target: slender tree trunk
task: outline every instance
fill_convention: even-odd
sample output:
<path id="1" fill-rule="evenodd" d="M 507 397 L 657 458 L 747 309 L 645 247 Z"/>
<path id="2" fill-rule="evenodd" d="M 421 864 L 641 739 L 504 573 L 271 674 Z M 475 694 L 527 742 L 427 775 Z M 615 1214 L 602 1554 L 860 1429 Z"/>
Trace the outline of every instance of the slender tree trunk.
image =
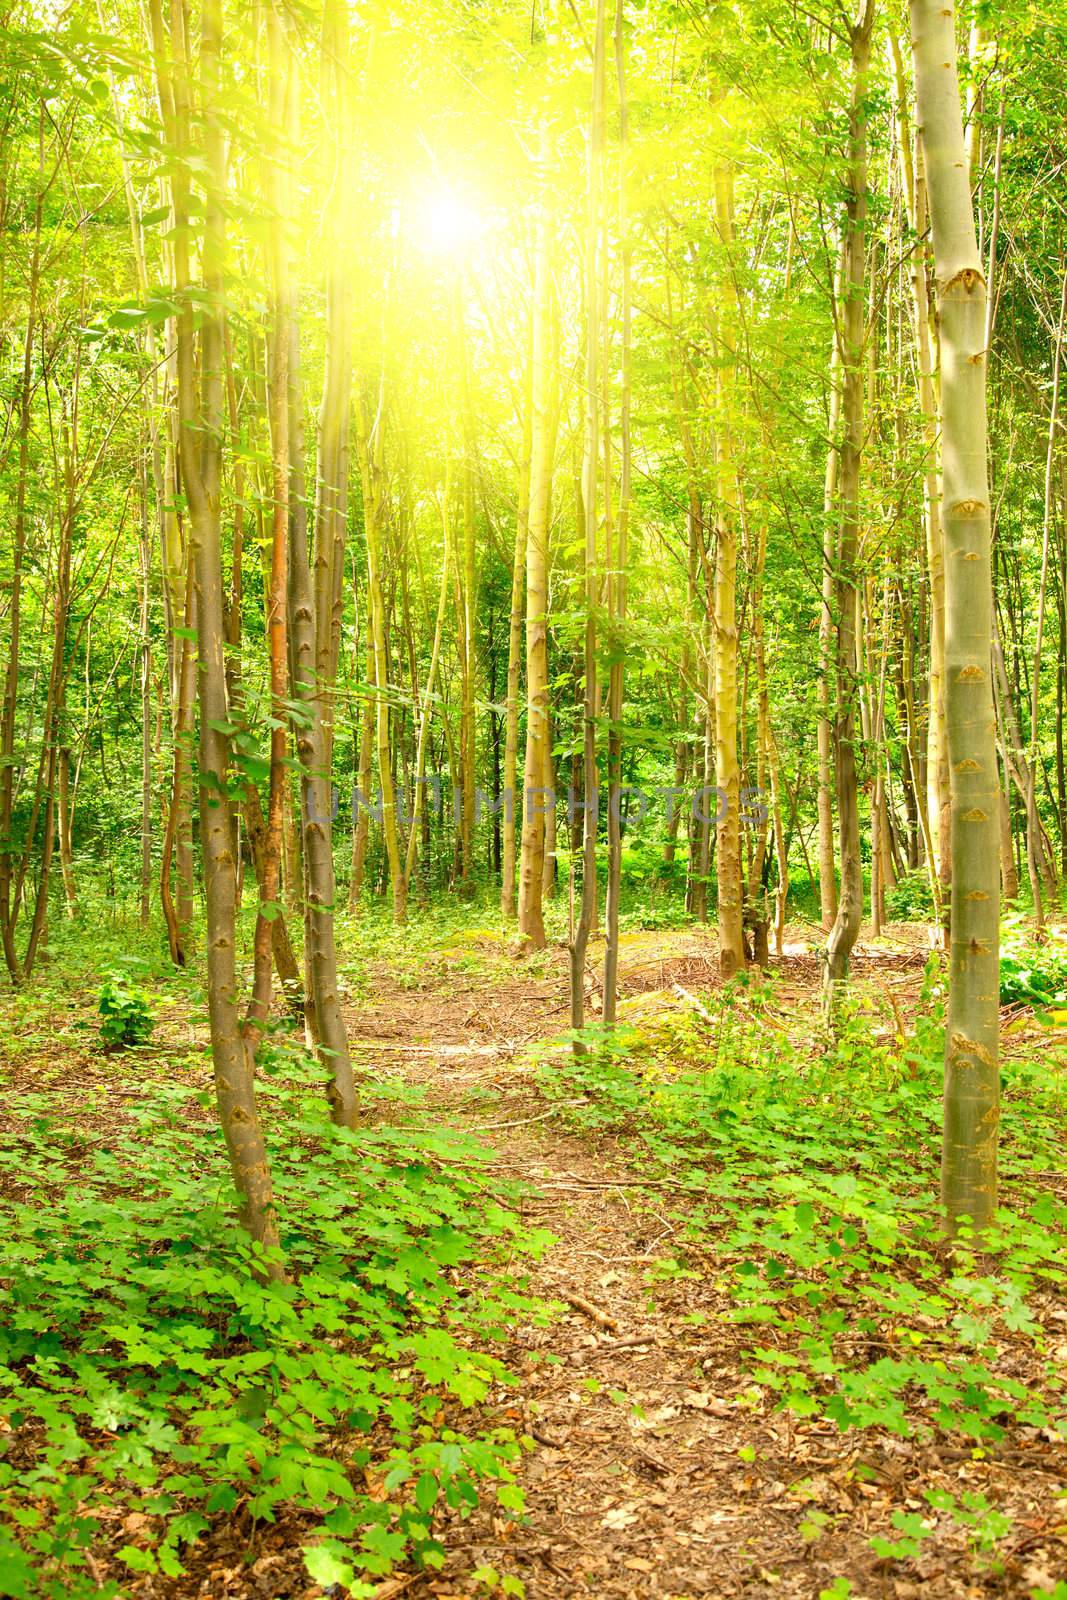
<path id="1" fill-rule="evenodd" d="M 837 667 L 837 704 L 834 722 L 834 751 L 840 849 L 841 886 L 837 916 L 827 942 L 825 968 L 827 1007 L 832 1009 L 835 986 L 847 978 L 849 959 L 860 930 L 863 906 L 863 879 L 860 852 L 856 717 L 858 662 L 856 644 L 857 575 L 864 398 L 863 371 L 867 198 L 867 124 L 866 101 L 871 31 L 874 13 L 873 0 L 864 0 L 863 15 L 851 29 L 853 87 L 849 115 L 849 154 L 846 257 L 840 318 L 842 343 L 842 434 L 839 489 L 840 529 L 836 591 Z"/>
<path id="2" fill-rule="evenodd" d="M 142 928 L 148 926 L 151 908 L 152 860 L 153 753 L 152 746 L 152 655 L 150 617 L 151 595 L 151 538 L 148 511 L 148 489 L 145 463 L 142 457 L 139 468 L 141 507 L 139 556 L 140 602 L 139 606 L 141 717 L 141 867 L 139 916 Z"/>
<path id="3" fill-rule="evenodd" d="M 221 18 L 218 0 L 204 0 L 200 62 L 201 102 L 199 109 L 205 178 L 203 270 L 205 293 L 197 298 L 195 315 L 200 319 L 199 380 L 189 262 L 189 73 L 181 14 L 176 13 L 172 35 L 174 110 L 168 134 L 177 153 L 174 176 L 175 246 L 175 290 L 178 301 L 177 358 L 182 476 L 188 501 L 196 594 L 200 719 L 199 748 L 200 805 L 206 900 L 208 1003 L 217 1104 L 244 1226 L 265 1252 L 263 1271 L 281 1277 L 271 1174 L 254 1092 L 253 1060 L 242 1038 L 236 991 L 235 867 L 227 785 L 230 756 L 226 695 L 219 502 L 223 364 L 222 307 L 225 237 L 225 157 L 218 109 Z"/>
<path id="4" fill-rule="evenodd" d="M 76 883 L 73 866 L 73 851 L 72 830 L 73 810 L 71 802 L 71 753 L 69 745 L 65 743 L 59 750 L 58 764 L 59 837 L 61 871 L 63 881 L 66 916 L 73 921 L 77 913 L 77 900 Z M 147 921 L 146 900 L 142 870 L 142 926 Z M 149 791 L 149 817 L 150 813 L 151 796 Z M 150 838 L 149 834 L 149 868 L 150 864 Z"/>
<path id="5" fill-rule="evenodd" d="M 580 910 L 569 941 L 571 1028 L 577 1033 L 585 1026 L 585 958 L 596 909 L 597 885 L 598 778 L 596 732 L 597 694 L 597 650 L 596 609 L 599 597 L 597 531 L 600 400 L 600 352 L 603 314 L 598 263 L 603 183 L 602 169 L 605 125 L 606 33 L 605 0 L 597 0 L 595 21 L 592 100 L 588 154 L 588 207 L 585 261 L 586 335 L 585 348 L 586 426 L 582 481 L 584 544 L 583 758 L 582 762 L 583 816 L 582 884 Z M 576 1040 L 576 1054 L 585 1050 Z"/>
<path id="6" fill-rule="evenodd" d="M 444 535 L 442 570 L 430 662 L 420 708 L 415 757 L 415 795 L 407 844 L 404 872 L 406 891 L 409 892 L 415 867 L 424 810 L 426 756 L 445 620 L 451 559 L 450 542 L 450 476 L 446 465 L 446 478 L 442 500 L 443 527 Z"/>
<path id="7" fill-rule="evenodd" d="M 1062 281 L 1060 306 L 1053 352 L 1053 380 L 1045 464 L 1042 547 L 1035 642 L 1031 682 L 1029 774 L 1027 798 L 1028 825 L 1037 831 L 1038 815 L 1036 790 L 1037 774 L 1041 760 L 1039 729 L 1041 671 L 1047 601 L 1052 525 L 1054 510 L 1053 489 L 1059 408 L 1061 362 L 1067 306 L 1067 274 L 1061 267 Z M 1040 878 L 1038 874 L 1035 879 L 1034 917 L 1036 934 L 1040 938 L 1044 931 L 1044 914 Z M 1038 847 L 1035 840 L 1035 855 Z"/>
<path id="8" fill-rule="evenodd" d="M 733 280 L 733 173 L 729 165 L 719 165 L 715 173 L 715 206 L 718 237 L 725 258 L 720 285 L 720 333 L 722 348 L 718 369 L 718 410 L 716 430 L 717 504 L 718 516 L 714 592 L 715 686 L 715 765 L 717 789 L 717 861 L 716 870 L 720 971 L 727 979 L 745 966 L 737 711 L 737 641 L 736 592 L 738 499 L 732 439 L 735 424 L 732 363 L 736 296 Z"/>
<path id="9" fill-rule="evenodd" d="M 545 822 L 542 879 L 542 895 L 544 900 L 555 899 L 557 892 L 557 811 L 556 772 L 553 748 L 552 716 L 549 711 L 546 720 L 546 734 L 544 742 L 545 771 L 543 775 Z"/>
<path id="10" fill-rule="evenodd" d="M 701 792 L 691 814 L 692 828 L 691 862 L 695 854 L 696 872 L 691 871 L 690 910 L 702 925 L 708 921 L 708 888 L 712 862 L 713 826 L 718 801 L 713 801 L 715 768 L 715 665 L 716 641 L 710 618 L 705 640 L 704 689 L 702 712 L 701 769 Z M 709 593 L 707 599 L 709 613 L 713 605 L 713 596 Z"/>
<path id="11" fill-rule="evenodd" d="M 831 680 L 834 674 L 834 618 L 839 535 L 837 516 L 837 496 L 841 446 L 838 438 L 842 393 L 842 342 L 837 324 L 841 316 L 849 245 L 847 233 L 842 238 L 834 284 L 832 311 L 836 323 L 831 353 L 828 426 L 830 439 L 824 479 L 823 538 L 819 624 L 820 668 L 818 687 L 819 714 L 817 727 L 818 783 L 817 789 L 819 894 L 822 926 L 827 933 L 832 929 L 838 912 L 838 901 L 834 817 L 834 776 Z"/>
<path id="12" fill-rule="evenodd" d="M 368 568 L 368 610 L 374 669 L 376 742 L 383 828 L 392 891 L 394 919 L 399 925 L 406 920 L 406 891 L 397 824 L 396 795 L 393 773 L 390 722 L 388 655 L 382 575 L 381 519 L 382 473 L 381 465 L 383 420 L 381 404 L 374 421 L 367 417 L 366 396 L 361 396 L 358 407 L 357 445 L 363 490 L 364 518 Z"/>
<path id="13" fill-rule="evenodd" d="M 172 871 L 182 805 L 188 782 L 196 693 L 196 654 L 193 638 L 196 628 L 196 594 L 191 564 L 187 575 L 185 603 L 183 607 L 177 685 L 172 726 L 175 746 L 172 761 L 172 784 L 161 850 L 160 897 L 167 933 L 170 957 L 176 967 L 188 965 L 189 951 L 185 935 L 186 931 L 175 904 L 172 889 Z"/>
<path id="14" fill-rule="evenodd" d="M 942 357 L 942 437 L 946 571 L 946 713 L 952 805 L 951 959 L 946 1033 L 942 1197 L 949 1229 L 955 1231 L 964 1216 L 979 1230 L 992 1220 L 996 1205 L 999 1104 L 999 955 L 998 784 L 990 666 L 993 639 L 989 485 L 986 452 L 986 283 L 977 246 L 963 132 L 953 10 L 941 0 L 911 0 L 917 111 L 927 166 Z"/>
<path id="15" fill-rule="evenodd" d="M 358 1125 L 358 1098 L 340 1001 L 334 931 L 335 888 L 332 843 L 332 783 L 327 751 L 328 739 L 323 703 L 333 684 L 319 678 L 316 661 L 317 598 L 329 603 L 332 591 L 326 584 L 316 593 L 308 557 L 303 458 L 303 439 L 298 334 L 293 328 L 290 370 L 290 450 L 292 462 L 288 599 L 293 668 L 292 696 L 299 713 L 292 718 L 294 743 L 300 766 L 302 832 L 306 882 L 304 928 L 313 1032 L 329 1082 L 327 1093 L 334 1122 L 349 1129 Z M 336 458 L 320 450 L 318 499 L 336 496 L 337 485 L 324 484 L 321 474 L 334 469 Z M 333 540 L 333 526 L 323 517 L 317 519 L 319 536 Z"/>
<path id="16" fill-rule="evenodd" d="M 603 1020 L 606 1026 L 613 1026 L 616 1019 L 619 952 L 619 918 L 622 880 L 622 828 L 621 805 L 622 755 L 622 723 L 624 699 L 624 641 L 622 634 L 626 616 L 628 545 L 631 487 L 631 246 L 625 196 L 628 149 L 628 108 L 624 30 L 624 0 L 615 0 L 614 47 L 619 106 L 619 170 L 618 174 L 621 275 L 619 314 L 621 329 L 619 425 L 620 451 L 620 476 L 616 526 L 615 571 L 608 574 L 610 623 L 614 631 L 609 672 L 608 714 L 609 722 L 608 755 L 608 868 L 605 914 L 605 946 Z M 606 451 L 606 471 L 610 464 L 610 451 Z"/>
<path id="17" fill-rule="evenodd" d="M 374 699 L 368 691 L 363 705 L 358 745 L 357 793 L 365 803 L 359 804 L 352 826 L 352 855 L 349 886 L 349 911 L 353 913 L 357 910 L 362 889 L 367 846 L 369 835 L 369 813 L 367 809 L 370 799 L 375 723 L 375 710 Z M 369 651 L 367 668 L 368 686 L 373 680 L 373 657 Z"/>
<path id="18" fill-rule="evenodd" d="M 474 462 L 463 287 L 461 279 L 456 276 L 453 315 L 459 362 L 462 403 L 463 441 L 461 484 L 461 515 L 462 541 L 456 547 L 458 645 L 460 673 L 460 713 L 459 746 L 460 770 L 459 819 L 459 889 L 465 899 L 474 895 L 474 839 L 476 772 L 476 704 L 475 697 L 476 653 L 475 614 L 477 586 L 473 490 Z"/>
<path id="19" fill-rule="evenodd" d="M 784 954 L 784 940 L 787 912 L 789 884 L 789 845 L 784 826 L 781 801 L 782 781 L 780 762 L 776 739 L 771 729 L 768 756 L 772 816 L 778 876 L 775 898 L 775 952 L 780 960 Z"/>
<path id="20" fill-rule="evenodd" d="M 519 725 L 519 699 L 523 638 L 523 591 L 527 554 L 533 438 L 533 315 L 531 311 L 527 376 L 523 392 L 522 439 L 520 455 L 510 606 L 504 749 L 501 914 L 505 923 L 516 916 L 516 848 L 517 830 L 521 833 L 522 799 L 517 793 Z"/>
<path id="21" fill-rule="evenodd" d="M 53 611 L 54 615 L 52 650 L 42 734 L 43 772 L 43 827 L 34 910 L 22 966 L 23 977 L 28 980 L 32 974 L 46 928 L 51 866 L 56 841 L 57 783 L 65 708 L 67 633 L 70 605 L 71 564 L 75 509 L 73 454 L 76 449 L 76 422 L 66 431 L 67 502 L 61 514 Z M 32 818 L 27 837 L 24 865 L 33 850 L 36 821 Z"/>
<path id="22" fill-rule="evenodd" d="M 288 787 L 287 738 L 289 675 L 288 666 L 287 607 L 290 495 L 290 371 L 292 310 L 288 258 L 289 183 L 286 168 L 289 150 L 276 152 L 271 161 L 271 196 L 277 220 L 272 232 L 268 266 L 272 303 L 268 389 L 272 476 L 269 569 L 267 576 L 266 619 L 271 704 L 268 808 L 261 850 L 260 898 L 254 935 L 252 988 L 244 1029 L 246 1048 L 254 1056 L 269 1018 L 273 973 L 272 924 L 281 910 L 281 870 L 284 803 Z M 271 84 L 270 103 L 271 125 L 290 146 L 295 122 L 295 86 L 282 14 L 273 2 L 266 11 Z"/>
<path id="23" fill-rule="evenodd" d="M 537 222 L 532 363 L 532 431 L 529 512 L 527 522 L 526 575 L 526 656 L 527 724 L 521 811 L 521 842 L 518 923 L 520 936 L 533 948 L 544 948 L 543 891 L 547 798 L 544 793 L 549 745 L 548 664 L 548 598 L 549 542 L 557 409 L 554 346 L 547 131 L 542 133 L 542 199 Z"/>
<path id="24" fill-rule="evenodd" d="M 287 406 L 290 468 L 288 522 L 289 552 L 287 599 L 292 676 L 293 738 L 299 763 L 304 881 L 304 928 L 310 1029 L 329 1079 L 328 1096 L 334 1123 L 351 1129 L 358 1124 L 358 1099 L 339 994 L 334 925 L 336 889 L 333 859 L 332 704 L 337 658 L 334 621 L 339 572 L 343 569 L 346 445 L 352 380 L 344 286 L 333 269 L 327 283 L 327 363 L 319 421 L 319 455 L 316 494 L 314 578 L 308 552 L 302 385 L 298 328 L 291 327 Z M 339 138 L 343 140 L 348 23 L 344 5 L 329 4 L 323 22 L 323 91 Z"/>
<path id="25" fill-rule="evenodd" d="M 917 140 L 913 162 L 902 57 L 895 36 L 890 39 L 896 82 L 900 169 L 908 222 L 917 239 L 911 255 L 912 318 L 915 342 L 918 389 L 925 452 L 923 495 L 927 566 L 930 592 L 929 683 L 930 708 L 927 768 L 927 814 L 936 856 L 936 871 L 943 890 L 948 890 L 951 860 L 951 817 L 945 712 L 945 580 L 941 474 L 938 459 L 939 433 L 933 350 L 930 331 L 930 301 L 927 262 L 928 197 L 922 142 Z"/>
<path id="26" fill-rule="evenodd" d="M 18 984 L 24 976 L 14 940 L 17 909 L 12 896 L 13 808 L 21 633 L 21 600 L 26 539 L 34 344 L 37 328 L 43 210 L 47 187 L 45 172 L 45 144 L 46 110 L 42 100 L 38 120 L 38 181 L 28 282 L 28 297 L 18 409 L 18 459 L 13 526 L 13 553 L 10 580 L 9 637 L 0 720 L 0 937 L 11 982 Z"/>

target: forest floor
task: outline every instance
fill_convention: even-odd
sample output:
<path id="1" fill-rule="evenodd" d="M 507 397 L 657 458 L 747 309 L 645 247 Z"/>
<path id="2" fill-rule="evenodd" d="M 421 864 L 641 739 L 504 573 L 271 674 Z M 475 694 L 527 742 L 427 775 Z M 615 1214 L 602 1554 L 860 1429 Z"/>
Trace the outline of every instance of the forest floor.
<path id="1" fill-rule="evenodd" d="M 488 1600 L 520 1592 L 529 1600 L 708 1600 L 715 1596 L 815 1600 L 1067 1596 L 1067 1450 L 1041 1395 L 1060 1391 L 1067 1363 L 1064 1273 L 1030 1276 L 1043 1253 L 1033 1231 L 1021 1236 L 1001 1279 L 961 1264 L 949 1295 L 935 1245 L 901 1249 L 923 1211 L 936 1215 L 936 1062 L 921 1082 L 899 1056 L 926 1001 L 924 930 L 906 927 L 856 953 L 851 1017 L 831 1071 L 844 1076 L 834 1101 L 820 1064 L 819 969 L 813 930 L 791 929 L 783 962 L 728 996 L 717 981 L 715 940 L 699 929 L 624 934 L 620 986 L 633 1052 L 584 1076 L 567 1042 L 567 954 L 561 946 L 524 957 L 492 930 L 469 927 L 430 937 L 369 939 L 346 968 L 353 1056 L 374 1087 L 373 1116 L 384 1127 L 461 1130 L 488 1148 L 484 1174 L 545 1244 L 539 1255 L 510 1263 L 517 1289 L 551 1314 L 517 1315 L 498 1354 L 512 1375 L 462 1414 L 468 1436 L 509 1428 L 528 1442 L 515 1473 L 526 1502 L 522 1516 L 505 1514 L 487 1493 L 473 1510 L 436 1506 L 433 1529 L 446 1554 L 439 1570 L 400 1569 L 368 1591 L 383 1600 Z M 5 1019 L 6 1118 L 20 1136 L 47 1096 L 80 1120 L 63 1147 L 83 1169 L 88 1147 L 111 1145 L 146 1085 L 173 1082 L 176 1061 L 202 1103 L 191 1115 L 211 1128 L 202 1016 L 177 1001 L 158 1057 L 93 1055 L 90 988 L 60 987 L 17 1024 Z M 215 1516 L 183 1556 L 184 1576 L 126 1574 L 120 1593 L 144 1600 L 308 1600 L 342 1590 L 309 1582 L 300 1549 L 315 1521 L 289 1514 L 257 1524 Z M 1065 1197 L 1061 1125 L 1065 1046 L 1023 1010 L 1005 1017 L 1006 1071 L 1019 1062 L 1019 1116 L 1006 1127 L 1004 1196 Z M 916 1119 L 854 1153 L 861 1186 L 899 1157 L 915 1184 L 891 1246 L 873 1201 L 854 1197 L 849 1104 L 887 1084 L 887 1119 L 902 1111 Z M 106 1536 L 87 1560 L 101 1591 L 157 1523 L 116 1487 L 97 1517 Z M 866 1425 L 841 1429 L 821 1401 L 830 1373 Z M 960 1320 L 1019 1280 L 1028 1286 L 1026 1313 L 1003 1291 L 1000 1318 Z M 815 1348 L 807 1306 L 822 1306 L 834 1344 Z M 1056 1077 L 1058 1099 L 1031 1116 L 1035 1081 Z M 966 1332 L 958 1381 L 941 1320 Z M 4 1586 L 0 1557 L 0 1594 L 64 1596 L 75 1588 Z M 33 1164 L 7 1163 L 17 1202 Z M 746 1296 L 736 1274 L 758 1271 L 761 1292 Z M 590 952 L 589 1007 L 596 1014 L 597 950 Z M 705 1211 L 705 1189 L 723 1196 L 723 1212 Z M 843 1214 L 821 1217 L 836 1192 Z"/>
<path id="2" fill-rule="evenodd" d="M 614 1131 L 574 1133 L 539 1088 L 539 1042 L 567 1030 L 567 960 L 561 949 L 522 961 L 477 931 L 435 953 L 399 992 L 387 962 L 350 1020 L 357 1053 L 370 1071 L 401 1078 L 425 1092 L 425 1114 L 490 1142 L 496 1171 L 533 1186 L 523 1211 L 556 1240 L 530 1273 L 530 1290 L 562 1308 L 549 1328 L 520 1327 L 506 1357 L 523 1381 L 505 1409 L 537 1442 L 521 1474 L 527 1513 L 521 1525 L 483 1511 L 448 1531 L 445 1573 L 402 1579 L 385 1593 L 467 1600 L 478 1592 L 470 1574 L 487 1568 L 520 1576 L 528 1600 L 558 1600 L 577 1595 L 688 1600 L 713 1596 L 882 1597 L 1025 1595 L 1067 1574 L 1067 1524 L 1062 1503 L 1067 1457 L 1062 1449 L 993 1452 L 874 1430 L 846 1435 L 824 1418 L 795 1416 L 754 1398 L 750 1374 L 751 1327 L 735 1324 L 708 1255 L 683 1242 L 685 1189 L 669 1177 L 650 1177 L 632 1140 Z M 718 985 L 715 939 L 691 930 L 624 935 L 620 971 L 621 1015 L 629 1022 L 702 1008 Z M 1008 1560 L 984 1561 L 972 1535 L 944 1528 L 909 1561 L 880 1560 L 871 1548 L 872 1534 L 899 1538 L 891 1515 L 929 1511 L 924 1491 L 960 1492 L 961 1486 L 1014 1509 L 1017 1534 Z M 872 1003 L 871 1032 L 916 1011 L 928 952 L 924 930 L 904 925 L 854 954 L 853 985 Z M 813 929 L 792 928 L 776 972 L 770 1028 L 789 1028 L 799 1037 L 818 1030 L 819 968 Z M 595 1008 L 596 946 L 590 952 L 587 994 Z"/>

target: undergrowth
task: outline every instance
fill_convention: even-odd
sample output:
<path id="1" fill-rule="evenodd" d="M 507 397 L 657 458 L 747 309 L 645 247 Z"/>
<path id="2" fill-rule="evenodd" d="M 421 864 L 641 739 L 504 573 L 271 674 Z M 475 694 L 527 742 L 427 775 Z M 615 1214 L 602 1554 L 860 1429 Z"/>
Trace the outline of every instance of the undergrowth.
<path id="1" fill-rule="evenodd" d="M 1062 1164 L 1065 1062 L 1050 1045 L 1036 1060 L 1007 1059 L 1002 1067 L 1002 1209 L 981 1243 L 964 1235 L 950 1251 L 942 1236 L 937 1203 L 943 1030 L 940 998 L 932 969 L 915 1031 L 906 1039 L 881 1024 L 871 1002 L 854 997 L 834 1039 L 817 1030 L 800 1042 L 784 1026 L 771 981 L 740 981 L 705 999 L 705 1009 L 661 1018 L 643 1032 L 587 1033 L 585 1055 L 556 1051 L 540 1067 L 541 1084 L 570 1122 L 595 1137 L 616 1136 L 645 1178 L 663 1183 L 654 1200 L 673 1221 L 674 1254 L 653 1267 L 651 1280 L 700 1279 L 706 1287 L 693 1321 L 719 1316 L 752 1331 L 745 1358 L 751 1392 L 802 1418 L 829 1418 L 841 1431 L 875 1428 L 904 1437 L 951 1442 L 980 1457 L 1011 1435 L 1013 1442 L 1067 1439 L 1064 1396 L 1067 1379 L 1054 1320 L 1067 1280 L 1067 1203 L 1047 1181 Z"/>
<path id="2" fill-rule="evenodd" d="M 439 1565 L 444 1549 L 434 1534 L 435 1511 L 465 1514 L 489 1484 L 504 1515 L 522 1509 L 513 1471 L 525 1442 L 508 1428 L 465 1431 L 462 1412 L 511 1378 L 491 1349 L 515 1315 L 541 1315 L 508 1278 L 503 1257 L 539 1251 L 545 1237 L 522 1226 L 484 1170 L 485 1150 L 458 1135 L 378 1127 L 352 1134 L 327 1123 L 319 1084 L 302 1054 L 284 1045 L 272 1052 L 261 1084 L 290 1283 L 264 1282 L 233 1221 L 225 1156 L 207 1094 L 186 1079 L 200 1055 L 171 1060 L 165 1079 L 112 1081 L 71 1095 L 58 1083 L 5 1090 L 5 1107 L 16 1128 L 0 1154 L 0 1222 L 6 1245 L 0 1292 L 0 1381 L 5 1432 L 0 1437 L 0 1592 L 13 1597 L 121 1595 L 143 1574 L 180 1575 L 199 1541 L 226 1517 L 295 1524 L 311 1576 L 363 1596 L 400 1560 Z M 117 1497 L 138 1528 L 131 1538 L 107 1514 Z"/>

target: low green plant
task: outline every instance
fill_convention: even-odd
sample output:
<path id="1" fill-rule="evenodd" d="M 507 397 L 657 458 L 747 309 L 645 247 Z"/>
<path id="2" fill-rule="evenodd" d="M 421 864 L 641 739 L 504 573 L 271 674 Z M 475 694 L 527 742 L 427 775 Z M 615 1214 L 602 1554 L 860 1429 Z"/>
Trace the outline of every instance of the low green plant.
<path id="1" fill-rule="evenodd" d="M 1061 940 L 1052 939 L 1040 945 L 1035 945 L 1023 926 L 1008 926 L 1002 946 L 1000 964 L 1000 999 L 1002 1005 L 1027 1004 L 1043 1010 L 1067 1005 L 1067 949 Z"/>
<path id="2" fill-rule="evenodd" d="M 432 1567 L 444 1558 L 435 1530 L 436 1514 L 466 1515 L 489 1483 L 505 1516 L 523 1509 L 513 1472 L 525 1441 L 509 1427 L 463 1428 L 463 1412 L 511 1377 L 493 1350 L 513 1318 L 545 1315 L 506 1274 L 503 1260 L 540 1250 L 547 1237 L 520 1223 L 474 1141 L 446 1133 L 372 1128 L 353 1133 L 330 1126 L 313 1068 L 284 1041 L 266 1052 L 260 1082 L 290 1281 L 263 1281 L 254 1252 L 233 1222 L 227 1162 L 206 1089 L 156 1077 L 108 1128 L 107 1143 L 47 1094 L 9 1089 L 6 1104 L 21 1126 L 0 1153 L 0 1222 L 6 1243 L 0 1289 L 0 1387 L 9 1430 L 0 1437 L 0 1500 L 7 1532 L 0 1541 L 1 1591 L 19 1600 L 121 1595 L 134 1575 L 181 1576 L 190 1547 L 243 1506 L 254 1523 L 298 1520 L 310 1575 L 362 1597 L 401 1559 Z M 108 1539 L 99 1514 L 117 1500 L 138 1517 L 136 1531 Z"/>
<path id="3" fill-rule="evenodd" d="M 894 886 L 886 891 L 885 900 L 887 917 L 892 921 L 909 922 L 929 922 L 934 917 L 934 905 L 929 873 L 924 870 L 909 873 L 901 877 Z"/>
<path id="4" fill-rule="evenodd" d="M 1025 1428 L 1067 1438 L 1065 1375 L 1052 1356 L 1054 1330 L 1041 1319 L 1067 1282 L 1067 1204 L 1040 1179 L 1062 1159 L 1063 1062 L 1003 1059 L 1001 1168 L 1012 1202 L 976 1247 L 963 1237 L 946 1257 L 938 1208 L 944 996 L 931 968 L 913 1035 L 902 1042 L 897 1021 L 856 989 L 841 1012 L 836 1037 L 781 1024 L 773 1008 L 773 984 L 733 985 L 701 998 L 703 1009 L 687 1011 L 597 1048 L 591 1036 L 585 1056 L 560 1052 L 541 1067 L 541 1084 L 568 1120 L 594 1135 L 623 1138 L 644 1177 L 663 1180 L 672 1227 L 669 1257 L 648 1263 L 650 1288 L 682 1278 L 706 1281 L 735 1323 L 753 1330 L 748 1356 L 754 1394 L 800 1417 L 825 1417 L 843 1431 L 869 1429 L 987 1449 Z M 1000 1509 L 964 1499 L 952 1520 L 966 1527 L 977 1560 L 1008 1527 Z M 923 1522 L 910 1515 L 884 1543 L 886 1558 L 910 1559 L 923 1535 Z"/>
<path id="5" fill-rule="evenodd" d="M 128 973 L 116 969 L 107 975 L 100 992 L 98 1010 L 101 1018 L 100 1035 L 105 1049 L 111 1051 L 139 1046 L 149 1042 L 155 1025 L 155 1020 L 149 995 L 133 983 Z"/>

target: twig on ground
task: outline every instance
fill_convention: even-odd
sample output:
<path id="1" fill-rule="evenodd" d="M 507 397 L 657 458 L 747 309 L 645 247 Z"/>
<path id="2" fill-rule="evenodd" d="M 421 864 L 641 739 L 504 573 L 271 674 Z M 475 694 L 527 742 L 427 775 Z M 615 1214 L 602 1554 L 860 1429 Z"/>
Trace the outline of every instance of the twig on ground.
<path id="1" fill-rule="evenodd" d="M 531 1117 L 510 1121 L 501 1122 L 465 1129 L 466 1132 L 476 1134 L 525 1126 L 547 1120 L 566 1107 L 585 1103 L 585 1097 L 579 1097 L 560 1102 L 545 1112 Z"/>
<path id="2" fill-rule="evenodd" d="M 595 1344 L 574 1346 L 561 1353 L 566 1356 L 577 1355 L 587 1355 L 591 1356 L 644 1346 L 658 1345 L 659 1341 L 655 1333 L 645 1333 L 618 1339 L 599 1342 Z"/>
<path id="3" fill-rule="evenodd" d="M 638 1445 L 632 1444 L 633 1451 L 637 1458 L 657 1473 L 668 1476 L 674 1476 L 674 1469 Z"/>
<path id="4" fill-rule="evenodd" d="M 703 1004 L 688 990 L 678 983 L 674 983 L 673 987 L 676 993 L 698 1012 L 697 1013 L 708 1023 L 712 1023 L 716 1020 Z"/>
<path id="5" fill-rule="evenodd" d="M 586 1316 L 597 1325 L 617 1331 L 619 1327 L 619 1323 L 613 1316 L 582 1296 L 572 1292 L 560 1290 L 560 1297 L 574 1309 Z"/>

